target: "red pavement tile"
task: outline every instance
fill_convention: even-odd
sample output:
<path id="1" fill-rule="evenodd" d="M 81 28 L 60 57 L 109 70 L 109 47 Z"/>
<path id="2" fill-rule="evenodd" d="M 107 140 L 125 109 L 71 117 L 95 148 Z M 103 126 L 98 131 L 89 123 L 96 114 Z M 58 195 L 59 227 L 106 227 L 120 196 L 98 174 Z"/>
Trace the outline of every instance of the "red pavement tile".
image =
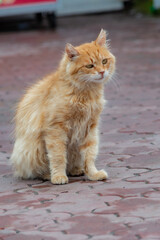
<path id="1" fill-rule="evenodd" d="M 136 240 L 140 239 L 149 240 L 160 240 L 160 160 L 160 83 L 159 79 L 160 73 L 159 64 L 160 60 L 159 35 L 160 30 L 159 19 L 146 17 L 138 18 L 119 13 L 117 14 L 109 14 L 73 17 L 59 19 L 59 25 L 56 31 L 42 30 L 36 30 L 17 32 L 1 32 L 0 43 L 0 165 L 0 239 L 9 240 L 26 240 L 30 239 L 49 240 L 70 240 L 74 239 L 79 240 L 87 239 L 100 240 Z M 14 114 L 15 105 L 21 97 L 28 86 L 55 69 L 61 57 L 66 41 L 76 45 L 86 41 L 91 41 L 96 38 L 100 28 L 108 29 L 111 40 L 112 51 L 117 56 L 117 77 L 106 86 L 105 93 L 108 103 L 103 111 L 100 130 L 100 150 L 97 161 L 98 168 L 105 167 L 109 174 L 109 180 L 103 182 L 89 181 L 84 177 L 71 178 L 68 185 L 56 186 L 47 181 L 35 180 L 14 180 L 9 160 L 13 145 L 12 131 L 14 126 L 11 120 Z"/>
<path id="2" fill-rule="evenodd" d="M 67 221 L 74 222 L 74 226 L 70 229 L 67 232 L 67 233 L 72 234 L 82 233 L 82 234 L 94 236 L 95 235 L 106 235 L 114 231 L 116 230 L 114 229 L 119 229 L 119 231 L 124 232 L 122 231 L 126 232 L 125 230 L 125 226 L 122 225 L 124 224 L 117 224 L 109 220 L 108 218 L 100 216 L 85 216 L 83 215 L 79 216 L 73 217 Z"/>

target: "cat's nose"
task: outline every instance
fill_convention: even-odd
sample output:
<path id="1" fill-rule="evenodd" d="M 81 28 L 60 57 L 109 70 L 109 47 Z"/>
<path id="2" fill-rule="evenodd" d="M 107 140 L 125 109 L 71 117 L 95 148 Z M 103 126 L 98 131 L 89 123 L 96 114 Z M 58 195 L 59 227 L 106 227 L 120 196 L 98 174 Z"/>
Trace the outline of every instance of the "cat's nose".
<path id="1" fill-rule="evenodd" d="M 102 79 L 104 75 L 104 73 L 105 71 L 100 71 L 99 74 L 100 72 Z"/>

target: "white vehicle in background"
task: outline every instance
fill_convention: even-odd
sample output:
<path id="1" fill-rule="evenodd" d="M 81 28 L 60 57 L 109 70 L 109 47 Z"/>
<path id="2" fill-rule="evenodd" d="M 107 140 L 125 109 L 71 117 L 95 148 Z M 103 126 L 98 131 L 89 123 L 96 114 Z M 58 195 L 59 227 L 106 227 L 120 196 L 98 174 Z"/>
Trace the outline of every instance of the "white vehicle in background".
<path id="1" fill-rule="evenodd" d="M 123 9 L 124 5 L 122 0 L 59 0 L 58 3 L 58 7 L 57 12 L 58 16 L 63 16 L 81 14 L 96 13 L 108 11 L 118 11 Z"/>
<path id="2" fill-rule="evenodd" d="M 48 23 L 51 28 L 55 28 L 56 26 L 56 8 L 57 1 L 55 0 L 0 0 L 0 17 L 11 17 L 18 16 L 31 15 L 35 15 L 38 22 L 41 23 L 43 19 L 43 17 L 46 17 L 48 21 Z"/>

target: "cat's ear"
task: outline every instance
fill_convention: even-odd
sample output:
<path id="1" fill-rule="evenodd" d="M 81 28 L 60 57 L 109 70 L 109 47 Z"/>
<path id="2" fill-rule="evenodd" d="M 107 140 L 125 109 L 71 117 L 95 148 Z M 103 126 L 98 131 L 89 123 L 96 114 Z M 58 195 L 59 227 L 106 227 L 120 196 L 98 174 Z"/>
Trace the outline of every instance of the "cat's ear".
<path id="1" fill-rule="evenodd" d="M 65 49 L 66 52 L 68 56 L 71 60 L 74 59 L 74 58 L 79 56 L 79 52 L 69 43 L 67 43 Z"/>
<path id="2" fill-rule="evenodd" d="M 107 32 L 104 30 L 102 28 L 96 40 L 97 41 L 95 42 L 101 46 L 107 46 L 107 41 L 106 43 L 107 39 L 106 41 L 107 37 Z"/>

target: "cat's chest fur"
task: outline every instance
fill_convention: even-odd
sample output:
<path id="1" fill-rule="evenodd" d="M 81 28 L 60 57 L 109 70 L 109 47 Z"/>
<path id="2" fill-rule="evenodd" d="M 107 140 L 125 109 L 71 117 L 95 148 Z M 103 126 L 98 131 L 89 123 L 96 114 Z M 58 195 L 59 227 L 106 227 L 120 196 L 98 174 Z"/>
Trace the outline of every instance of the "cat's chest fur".
<path id="1" fill-rule="evenodd" d="M 103 100 L 99 101 L 88 101 L 84 102 L 80 101 L 76 100 L 78 101 L 74 101 L 70 102 L 69 111 L 70 111 L 69 122 L 69 128 L 70 128 L 68 136 L 69 136 L 70 142 L 72 144 L 76 142 L 82 143 L 85 139 L 89 133 L 92 128 L 98 123 L 99 116 L 102 110 L 103 106 Z"/>

